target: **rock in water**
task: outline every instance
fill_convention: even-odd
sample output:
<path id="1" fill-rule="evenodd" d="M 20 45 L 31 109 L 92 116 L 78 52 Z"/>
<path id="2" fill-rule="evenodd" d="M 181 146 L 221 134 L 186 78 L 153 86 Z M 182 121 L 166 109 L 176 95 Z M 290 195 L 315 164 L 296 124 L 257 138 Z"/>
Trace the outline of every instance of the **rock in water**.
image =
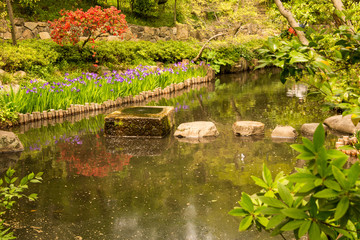
<path id="1" fill-rule="evenodd" d="M 191 122 L 185 123 L 180 124 L 174 134 L 175 137 L 184 138 L 196 138 L 211 137 L 215 137 L 219 135 L 219 133 L 214 123 L 206 121 L 199 121 L 195 122 Z"/>
<path id="2" fill-rule="evenodd" d="M 271 135 L 272 138 L 283 138 L 292 139 L 296 138 L 298 134 L 294 128 L 290 126 L 277 126 L 273 131 Z"/>
<path id="3" fill-rule="evenodd" d="M 317 127 L 318 127 L 319 123 L 306 123 L 302 125 L 300 129 L 302 135 L 307 136 L 313 136 L 313 134 L 314 134 Z M 323 126 L 325 130 L 325 132 L 328 128 L 327 126 L 323 124 Z"/>
<path id="4" fill-rule="evenodd" d="M 264 135 L 264 132 L 265 126 L 263 123 L 254 121 L 238 121 L 234 123 L 232 127 L 233 130 L 236 135 L 245 136 L 260 135 Z"/>
<path id="5" fill-rule="evenodd" d="M 340 115 L 333 116 L 326 119 L 325 118 L 324 124 L 325 124 L 331 129 L 341 132 L 350 134 L 354 134 L 355 131 L 360 130 L 360 124 L 359 124 L 355 127 L 351 120 L 351 115 L 352 114 L 344 116 Z"/>
<path id="6" fill-rule="evenodd" d="M 13 132 L 3 131 L 0 130 L 0 153 L 20 152 L 25 150 L 22 144 L 19 139 Z"/>

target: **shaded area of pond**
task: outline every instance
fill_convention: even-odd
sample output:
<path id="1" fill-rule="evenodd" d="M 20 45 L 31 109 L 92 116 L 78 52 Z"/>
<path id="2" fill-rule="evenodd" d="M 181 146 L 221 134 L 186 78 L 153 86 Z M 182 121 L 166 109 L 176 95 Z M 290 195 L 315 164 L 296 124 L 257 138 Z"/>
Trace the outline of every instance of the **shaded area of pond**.
<path id="1" fill-rule="evenodd" d="M 220 133 L 219 137 L 206 143 L 193 144 L 176 140 L 171 135 L 163 139 L 149 140 L 120 139 L 106 138 L 103 133 L 104 119 L 102 115 L 73 124 L 66 123 L 59 125 L 33 129 L 19 136 L 26 148 L 16 166 L 17 173 L 24 175 L 30 171 L 44 171 L 44 183 L 30 189 L 39 193 L 39 200 L 32 203 L 22 203 L 12 214 L 11 218 L 17 228 L 16 233 L 19 239 L 216 239 L 254 239 L 259 238 L 270 239 L 269 234 L 252 231 L 238 233 L 239 219 L 226 214 L 236 205 L 243 190 L 251 194 L 257 190 L 249 176 L 261 176 L 262 163 L 266 163 L 275 174 L 280 171 L 291 172 L 296 164 L 296 153 L 289 147 L 290 143 L 274 142 L 270 139 L 271 130 L 278 124 L 287 124 L 299 129 L 303 123 L 322 121 L 326 116 L 313 101 L 302 101 L 297 97 L 287 98 L 287 89 L 292 89 L 292 85 L 286 87 L 280 83 L 278 75 L 270 73 L 258 74 L 241 74 L 220 76 L 220 80 L 206 88 L 194 90 L 172 99 L 149 103 L 149 105 L 165 105 L 174 106 L 176 110 L 176 126 L 183 122 L 203 120 L 215 122 Z M 266 132 L 264 137 L 256 138 L 235 137 L 231 127 L 236 120 L 253 120 L 265 123 Z"/>

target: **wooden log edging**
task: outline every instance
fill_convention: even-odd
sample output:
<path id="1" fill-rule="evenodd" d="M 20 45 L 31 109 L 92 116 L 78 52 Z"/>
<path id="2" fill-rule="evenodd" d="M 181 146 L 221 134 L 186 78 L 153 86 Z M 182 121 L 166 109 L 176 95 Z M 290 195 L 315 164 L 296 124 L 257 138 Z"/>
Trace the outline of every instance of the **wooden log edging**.
<path id="1" fill-rule="evenodd" d="M 183 82 L 175 84 L 173 83 L 163 89 L 158 87 L 157 89 L 144 91 L 135 96 L 120 97 L 114 100 L 108 100 L 100 104 L 98 103 L 85 103 L 84 105 L 78 104 L 71 104 L 66 110 L 60 109 L 59 110 L 51 109 L 48 111 L 27 113 L 25 114 L 19 113 L 18 116 L 19 121 L 17 122 L 21 125 L 26 125 L 31 124 L 30 128 L 39 128 L 42 126 L 46 126 L 49 124 L 62 123 L 66 121 L 73 123 L 83 119 L 84 114 L 86 118 L 96 116 L 96 115 L 106 113 L 110 109 L 135 103 L 138 104 L 148 101 L 153 98 L 160 97 L 164 95 L 169 95 L 202 83 L 208 83 L 215 79 L 215 72 L 211 67 L 205 66 L 207 73 L 205 77 L 195 77 L 188 79 Z M 28 130 L 24 129 L 21 132 Z"/>

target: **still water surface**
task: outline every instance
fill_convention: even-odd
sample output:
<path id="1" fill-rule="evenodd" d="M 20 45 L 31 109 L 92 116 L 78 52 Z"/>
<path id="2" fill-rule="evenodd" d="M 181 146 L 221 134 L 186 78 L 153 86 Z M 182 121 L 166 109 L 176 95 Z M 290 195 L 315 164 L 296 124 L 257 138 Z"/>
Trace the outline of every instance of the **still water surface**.
<path id="1" fill-rule="evenodd" d="M 262 164 L 266 163 L 274 174 L 280 171 L 290 173 L 296 164 L 295 153 L 287 142 L 273 142 L 270 137 L 271 130 L 278 124 L 284 125 L 288 124 L 298 129 L 303 123 L 323 121 L 327 116 L 313 100 L 303 99 L 304 87 L 290 84 L 285 86 L 280 83 L 278 74 L 269 73 L 222 75 L 219 81 L 199 90 L 193 90 L 177 97 L 148 103 L 151 105 L 165 105 L 174 106 L 176 110 L 176 126 L 183 122 L 205 120 L 214 122 L 220 133 L 220 137 L 204 142 L 198 143 L 175 140 L 170 134 L 167 138 L 154 140 L 116 139 L 106 138 L 103 133 L 104 116 L 100 115 L 74 124 L 66 123 L 31 130 L 19 135 L 26 148 L 14 167 L 20 175 L 30 172 L 44 172 L 44 183 L 29 188 L 39 194 L 39 200 L 31 203 L 22 202 L 10 216 L 17 229 L 15 232 L 20 240 L 47 239 L 82 239 L 86 240 L 139 239 L 273 239 L 266 233 L 257 233 L 256 231 L 238 232 L 239 219 L 226 214 L 237 204 L 243 190 L 251 194 L 259 189 L 253 185 L 250 175 L 261 177 Z M 232 124 L 237 120 L 251 120 L 264 122 L 266 126 L 265 137 L 250 138 L 237 137 L 232 134 Z"/>

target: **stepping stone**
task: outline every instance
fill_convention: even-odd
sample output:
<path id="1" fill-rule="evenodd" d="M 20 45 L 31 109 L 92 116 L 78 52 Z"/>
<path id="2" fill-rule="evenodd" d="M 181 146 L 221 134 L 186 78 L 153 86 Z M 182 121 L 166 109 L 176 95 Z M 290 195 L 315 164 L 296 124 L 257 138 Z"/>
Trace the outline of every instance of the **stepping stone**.
<path id="1" fill-rule="evenodd" d="M 294 128 L 290 126 L 276 126 L 276 127 L 273 131 L 271 135 L 272 138 L 278 138 L 291 139 L 295 139 L 298 135 L 298 134 Z"/>
<path id="2" fill-rule="evenodd" d="M 219 133 L 214 123 L 207 121 L 199 121 L 195 122 L 191 122 L 185 123 L 180 124 L 174 134 L 175 137 L 184 138 L 196 138 L 211 137 L 215 137 L 219 135 Z"/>
<path id="3" fill-rule="evenodd" d="M 264 135 L 264 130 L 265 126 L 263 123 L 254 121 L 238 121 L 234 123 L 232 127 L 233 131 L 236 135 L 245 136 L 260 135 Z"/>
<path id="4" fill-rule="evenodd" d="M 319 123 L 306 123 L 302 125 L 300 129 L 302 135 L 307 136 L 313 136 L 313 134 L 314 134 L 317 127 L 318 127 Z M 323 124 L 323 126 L 325 130 L 325 132 L 328 128 L 327 126 Z"/>
<path id="5" fill-rule="evenodd" d="M 350 134 L 354 134 L 355 131 L 360 130 L 360 124 L 359 124 L 356 126 L 352 123 L 351 118 L 352 115 L 350 114 L 345 116 L 339 115 L 333 116 L 326 119 L 325 118 L 324 124 L 325 124 L 331 129 L 341 132 Z"/>

